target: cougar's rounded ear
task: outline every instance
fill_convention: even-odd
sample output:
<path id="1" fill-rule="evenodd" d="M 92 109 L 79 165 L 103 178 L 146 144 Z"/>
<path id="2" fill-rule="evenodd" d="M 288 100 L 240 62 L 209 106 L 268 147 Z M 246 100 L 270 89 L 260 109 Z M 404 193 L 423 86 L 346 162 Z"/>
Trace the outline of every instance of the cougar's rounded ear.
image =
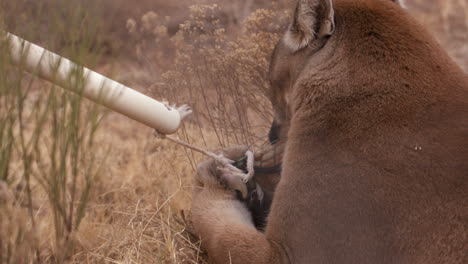
<path id="1" fill-rule="evenodd" d="M 286 33 L 283 40 L 285 44 L 294 52 L 304 48 L 311 42 L 316 39 L 322 38 L 333 34 L 335 28 L 334 17 L 334 12 L 332 0 L 299 0 L 295 11 L 293 20 Z"/>

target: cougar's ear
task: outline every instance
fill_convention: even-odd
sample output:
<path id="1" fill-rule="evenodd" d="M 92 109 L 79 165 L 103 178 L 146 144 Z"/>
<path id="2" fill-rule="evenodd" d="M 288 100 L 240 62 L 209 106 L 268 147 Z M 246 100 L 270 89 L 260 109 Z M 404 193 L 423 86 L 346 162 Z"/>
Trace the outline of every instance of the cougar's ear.
<path id="1" fill-rule="evenodd" d="M 334 18 L 334 12 L 332 0 L 299 0 L 295 11 L 293 20 L 284 37 L 284 43 L 294 52 L 302 49 L 315 39 L 317 39 L 332 35 L 335 27 Z"/>

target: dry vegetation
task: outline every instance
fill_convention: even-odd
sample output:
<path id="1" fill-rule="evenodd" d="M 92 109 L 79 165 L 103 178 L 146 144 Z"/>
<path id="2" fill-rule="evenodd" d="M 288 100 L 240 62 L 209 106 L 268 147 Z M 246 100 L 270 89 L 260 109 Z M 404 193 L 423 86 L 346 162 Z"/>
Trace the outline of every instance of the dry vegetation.
<path id="1" fill-rule="evenodd" d="M 116 114 L 107 113 L 91 104 L 9 66 L 3 42 L 0 61 L 0 263 L 62 263 L 66 262 L 105 263 L 205 263 L 204 257 L 186 230 L 182 210 L 188 209 L 190 201 L 190 185 L 194 167 L 203 157 L 168 142 L 155 139 L 150 129 Z M 258 148 L 264 140 L 271 116 L 270 107 L 262 92 L 268 87 L 264 77 L 270 51 L 286 24 L 291 1 L 262 1 L 185 0 L 171 1 L 145 0 L 130 2 L 122 0 L 72 0 L 20 1 L 0 0 L 0 13 L 6 29 L 43 45 L 155 97 L 193 106 L 195 113 L 179 132 L 179 136 L 194 144 L 211 149 L 234 144 L 249 144 Z M 431 30 L 457 61 L 468 71 L 468 3 L 464 0 L 407 0 L 410 11 Z"/>

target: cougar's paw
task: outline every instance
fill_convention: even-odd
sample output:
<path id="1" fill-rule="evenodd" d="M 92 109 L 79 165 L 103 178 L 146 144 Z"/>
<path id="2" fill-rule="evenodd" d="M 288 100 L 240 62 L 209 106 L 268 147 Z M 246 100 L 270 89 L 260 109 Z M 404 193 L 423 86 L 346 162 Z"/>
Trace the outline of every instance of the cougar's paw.
<path id="1" fill-rule="evenodd" d="M 241 170 L 232 165 L 223 164 L 215 160 L 212 159 L 199 163 L 196 176 L 195 178 L 194 192 L 196 192 L 206 188 L 213 189 L 223 189 L 229 192 L 235 193 L 236 191 L 240 192 L 244 197 L 247 193 L 247 186 L 243 181 L 245 173 Z M 230 147 L 217 152 L 221 159 L 224 159 L 228 164 L 233 163 L 233 161 L 243 157 L 248 149 L 248 146 L 236 146 L 234 147 Z"/>
<path id="2" fill-rule="evenodd" d="M 235 175 L 243 172 L 232 165 L 232 167 L 227 166 L 232 160 L 236 160 L 245 155 L 248 147 L 231 147 L 220 151 L 217 153 L 227 160 L 220 162 L 212 159 L 200 163 L 194 180 L 193 189 L 192 202 L 190 211 L 193 233 L 199 236 L 202 240 L 209 241 L 215 231 L 216 227 L 221 225 L 227 219 L 249 223 L 253 222 L 251 216 L 245 204 L 238 199 L 238 193 L 247 193 L 247 187 L 242 178 Z"/>

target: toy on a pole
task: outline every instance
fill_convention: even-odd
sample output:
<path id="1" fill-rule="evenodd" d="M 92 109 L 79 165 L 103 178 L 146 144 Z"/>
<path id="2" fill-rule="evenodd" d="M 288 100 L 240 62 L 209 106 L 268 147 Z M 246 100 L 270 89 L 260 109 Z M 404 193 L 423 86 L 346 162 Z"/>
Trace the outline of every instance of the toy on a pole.
<path id="1" fill-rule="evenodd" d="M 163 134 L 171 134 L 176 132 L 179 127 L 184 116 L 190 112 L 186 105 L 178 109 L 170 106 L 166 103 L 160 102 L 93 71 L 78 65 L 58 55 L 20 38 L 10 33 L 6 33 L 6 37 L 8 41 L 11 56 L 13 63 L 22 67 L 27 71 L 51 82 L 61 87 L 74 92 L 78 92 L 89 99 L 150 127 Z M 74 90 L 75 85 L 70 80 L 71 76 L 76 76 L 77 71 L 81 73 L 84 82 L 79 91 Z"/>
<path id="2" fill-rule="evenodd" d="M 185 142 L 175 137 L 165 136 L 176 132 L 184 118 L 191 113 L 190 107 L 184 106 L 177 108 L 170 106 L 166 103 L 160 102 L 93 71 L 78 65 L 58 55 L 18 37 L 10 33 L 6 33 L 11 58 L 13 63 L 23 68 L 27 71 L 41 78 L 49 81 L 63 88 L 82 95 L 87 98 L 148 126 L 155 130 L 155 135 L 169 140 L 203 154 L 217 161 L 222 169 L 225 177 L 231 186 L 242 193 L 244 198 L 256 193 L 256 199 L 263 202 L 264 196 L 260 185 L 255 182 L 253 178 L 256 170 L 262 173 L 262 168 L 266 174 L 278 174 L 280 169 L 280 159 L 277 159 L 276 146 L 271 145 L 268 150 L 258 153 L 259 160 L 255 161 L 254 153 L 249 149 L 246 153 L 246 157 L 238 161 L 229 160 L 222 155 L 213 153 Z M 273 160 L 274 166 L 263 167 L 263 162 L 269 163 Z M 75 82 L 84 82 L 79 85 Z"/>

